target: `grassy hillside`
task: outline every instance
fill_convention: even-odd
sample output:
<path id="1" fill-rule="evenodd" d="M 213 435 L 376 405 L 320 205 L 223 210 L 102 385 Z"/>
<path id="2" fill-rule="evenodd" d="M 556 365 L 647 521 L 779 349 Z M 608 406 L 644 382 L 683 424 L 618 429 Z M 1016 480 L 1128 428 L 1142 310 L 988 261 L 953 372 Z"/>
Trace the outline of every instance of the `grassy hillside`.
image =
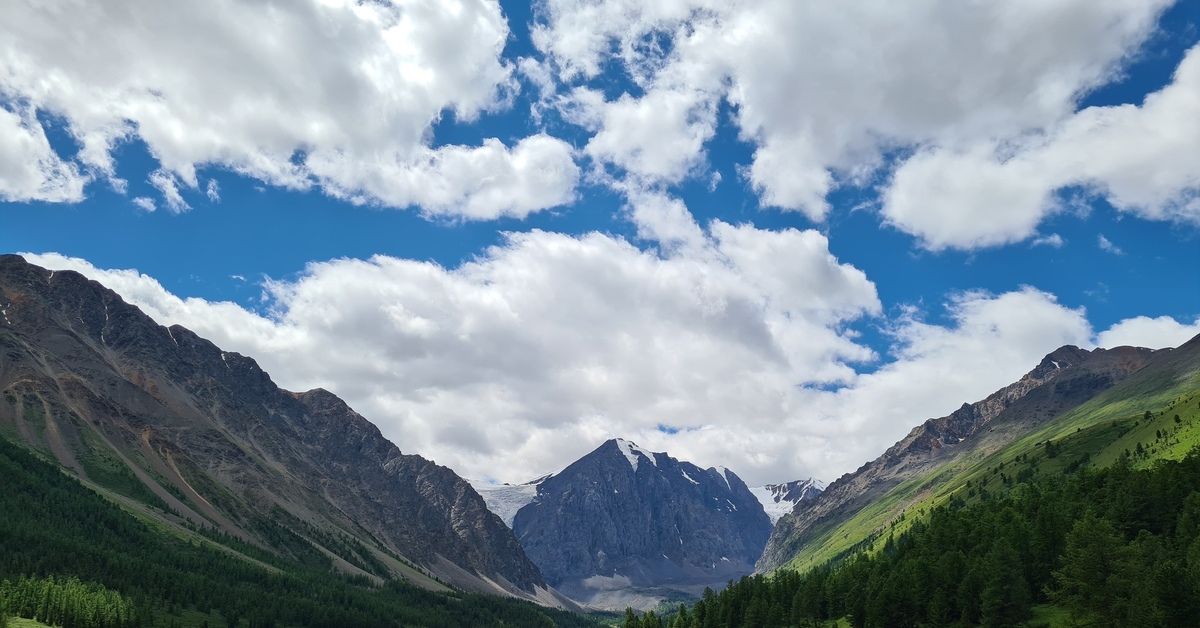
<path id="1" fill-rule="evenodd" d="M 37 454 L 0 438 L 0 563 L 0 580 L 16 581 L 21 577 L 75 577 L 84 583 L 100 585 L 133 601 L 139 610 L 139 625 L 286 626 L 595 626 L 587 617 L 543 608 L 524 602 L 477 594 L 431 592 L 395 579 L 378 584 L 369 578 L 340 576 L 324 568 L 272 556 L 270 566 L 241 554 L 238 546 L 225 547 L 203 537 L 172 534 L 159 518 L 144 515 L 132 501 L 123 507 L 114 499 L 106 499 Z"/>
<path id="2" fill-rule="evenodd" d="M 885 533 L 902 531 L 935 507 L 949 503 L 952 498 L 966 504 L 1001 497 L 1019 483 L 1063 476 L 1084 466 L 1105 467 L 1127 452 L 1134 468 L 1146 467 L 1156 460 L 1178 460 L 1200 442 L 1200 340 L 1195 340 L 1169 353 L 1111 389 L 1029 433 L 1018 435 L 1009 445 L 992 451 L 982 450 L 965 459 L 957 460 L 905 481 L 849 518 L 844 524 L 816 530 L 811 543 L 785 567 L 802 571 L 846 556 L 858 549 L 873 548 L 875 540 Z M 1016 429 L 1012 426 L 996 425 L 995 430 Z"/>
<path id="3" fill-rule="evenodd" d="M 875 551 L 865 552 L 835 566 L 826 565 L 803 573 L 788 570 L 742 580 L 665 620 L 627 617 L 624 628 L 762 628 L 787 625 L 824 626 L 841 621 L 857 628 L 888 628 L 898 626 L 1066 626 L 1183 628 L 1193 626 L 1200 613 L 1200 448 L 1178 460 L 1163 460 L 1137 470 L 1124 455 L 1106 469 L 1084 467 L 1069 475 L 1018 484 L 1003 497 L 986 497 L 970 505 L 957 501 L 935 509 L 901 533 L 887 534 Z"/>

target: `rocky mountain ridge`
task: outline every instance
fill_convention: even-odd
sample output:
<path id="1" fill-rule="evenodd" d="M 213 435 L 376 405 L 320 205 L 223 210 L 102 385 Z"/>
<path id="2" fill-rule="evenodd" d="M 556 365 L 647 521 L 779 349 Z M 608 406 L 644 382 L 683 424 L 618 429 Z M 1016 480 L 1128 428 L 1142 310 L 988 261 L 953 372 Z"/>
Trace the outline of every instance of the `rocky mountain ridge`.
<path id="1" fill-rule="evenodd" d="M 553 604 L 561 604 L 501 519 L 490 512 L 477 492 L 451 470 L 414 455 L 406 455 L 337 397 L 321 389 L 296 394 L 279 389 L 253 359 L 221 349 L 181 326 L 162 327 L 107 288 L 74 272 L 52 272 L 29 264 L 17 255 L 0 255 L 0 430 L 132 506 L 154 514 L 170 525 L 208 527 L 281 555 L 326 557 L 338 570 L 377 577 L 399 576 L 436 589 L 444 582 L 466 589 L 514 595 Z"/>
<path id="2" fill-rule="evenodd" d="M 1001 447 L 1049 420 L 1085 402 L 1145 367 L 1157 351 L 1130 347 L 1088 350 L 1066 345 L 1049 354 L 1021 379 L 976 403 L 966 403 L 948 416 L 927 420 L 871 462 L 831 483 L 815 500 L 780 518 L 755 569 L 764 573 L 783 567 L 803 552 L 811 554 L 819 547 L 823 560 L 836 555 L 838 546 L 847 549 L 860 538 L 835 543 L 828 537 L 860 511 L 901 484 L 945 468 L 972 455 L 982 455 Z M 893 507 L 898 513 L 905 506 L 901 502 Z"/>

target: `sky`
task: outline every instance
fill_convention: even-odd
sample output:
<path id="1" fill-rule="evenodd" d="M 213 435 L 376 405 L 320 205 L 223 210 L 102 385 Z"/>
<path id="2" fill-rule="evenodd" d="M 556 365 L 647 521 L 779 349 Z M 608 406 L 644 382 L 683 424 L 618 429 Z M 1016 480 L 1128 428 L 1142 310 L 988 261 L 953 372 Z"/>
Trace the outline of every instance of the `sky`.
<path id="1" fill-rule="evenodd" d="M 542 0 L 210 2 L 0 2 L 0 248 L 50 269 L 74 269 L 105 284 L 163 324 L 182 324 L 228 350 L 251 356 L 285 389 L 325 388 L 344 398 L 405 452 L 427 456 L 477 483 L 520 482 L 563 467 L 613 436 L 705 466 L 725 465 L 752 485 L 810 477 L 830 481 L 872 459 L 918 424 L 982 398 L 1021 377 L 1056 347 L 1177 346 L 1200 332 L 1200 0 L 954 0 L 809 2 L 793 0 Z"/>

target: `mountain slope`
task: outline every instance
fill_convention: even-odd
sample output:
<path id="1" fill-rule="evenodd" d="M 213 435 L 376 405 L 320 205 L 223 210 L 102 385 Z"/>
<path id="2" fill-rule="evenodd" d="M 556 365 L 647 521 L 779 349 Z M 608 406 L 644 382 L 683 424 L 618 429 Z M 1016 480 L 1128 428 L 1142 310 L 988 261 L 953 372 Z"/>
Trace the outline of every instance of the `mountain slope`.
<path id="1" fill-rule="evenodd" d="M 1046 356 L 1041 363 L 1015 383 L 974 404 L 965 404 L 947 417 L 927 420 L 878 458 L 830 484 L 814 502 L 780 519 L 756 568 L 764 573 L 786 565 L 801 568 L 814 565 L 843 554 L 867 539 L 913 505 L 972 464 L 1091 399 L 1147 366 L 1159 352 L 1127 347 L 1089 351 L 1067 345 Z"/>
<path id="2" fill-rule="evenodd" d="M 536 483 L 536 496 L 516 513 L 512 526 L 521 543 L 551 585 L 572 598 L 598 607 L 621 608 L 631 605 L 651 608 L 672 591 L 695 596 L 706 586 L 720 586 L 728 580 L 751 572 L 771 530 L 771 524 L 755 496 L 733 472 L 718 468 L 703 469 L 661 453 L 649 452 L 625 440 L 610 440 L 566 468 Z"/>
<path id="3" fill-rule="evenodd" d="M 280 555 L 312 562 L 328 561 L 342 571 L 379 576 L 402 575 L 432 588 L 440 587 L 429 576 L 469 589 L 551 599 L 538 569 L 530 562 L 511 533 L 469 485 L 450 470 L 416 456 L 403 454 L 371 424 L 326 390 L 292 393 L 279 389 L 252 359 L 222 350 L 182 327 L 163 328 L 108 289 L 73 272 L 49 272 L 12 255 L 0 256 L 0 430 L 49 456 L 82 478 L 132 503 L 144 503 L 167 524 L 208 527 Z"/>

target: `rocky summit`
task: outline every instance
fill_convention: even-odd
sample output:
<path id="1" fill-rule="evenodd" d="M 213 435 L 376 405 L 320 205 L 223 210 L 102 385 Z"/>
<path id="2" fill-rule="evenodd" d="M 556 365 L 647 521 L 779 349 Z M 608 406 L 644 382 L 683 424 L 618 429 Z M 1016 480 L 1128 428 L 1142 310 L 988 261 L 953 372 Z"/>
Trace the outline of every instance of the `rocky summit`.
<path id="1" fill-rule="evenodd" d="M 516 512 L 512 526 L 526 552 L 541 569 L 550 585 L 574 599 L 602 608 L 653 607 L 665 598 L 699 594 L 707 585 L 716 588 L 751 571 L 773 527 L 760 502 L 738 476 L 725 468 L 702 468 L 661 453 L 650 452 L 626 440 L 610 440 L 564 469 L 537 482 L 533 498 Z"/>

